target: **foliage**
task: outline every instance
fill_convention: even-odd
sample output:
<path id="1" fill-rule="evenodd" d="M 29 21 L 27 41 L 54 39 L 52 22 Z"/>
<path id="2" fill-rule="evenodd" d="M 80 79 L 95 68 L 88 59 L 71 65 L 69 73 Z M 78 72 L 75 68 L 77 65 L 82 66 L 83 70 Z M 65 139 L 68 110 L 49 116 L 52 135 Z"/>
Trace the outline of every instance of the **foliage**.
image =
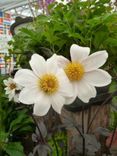
<path id="1" fill-rule="evenodd" d="M 30 153 L 29 156 L 35 156 L 37 154 L 43 156 L 41 155 L 45 156 L 49 155 L 50 156 L 55 155 L 53 156 L 58 156 L 58 155 L 62 156 L 66 156 L 67 152 L 67 139 L 65 131 L 59 129 L 59 130 L 54 127 L 54 131 L 53 129 L 51 132 L 47 130 L 47 128 L 43 121 L 39 121 L 36 128 L 35 133 L 32 134 L 32 141 L 36 143 L 35 147 L 33 148 L 33 152 Z"/>
<path id="2" fill-rule="evenodd" d="M 31 109 L 28 109 L 23 105 L 15 103 L 12 101 L 8 101 L 8 99 L 4 93 L 4 89 L 3 80 L 7 78 L 7 76 L 0 76 L 0 123 L 0 155 L 5 156 L 3 155 L 14 156 L 23 156 L 25 155 L 24 150 L 24 145 L 22 142 L 22 137 L 26 137 L 32 133 L 34 129 L 33 121 L 29 115 Z M 41 133 L 46 140 L 45 144 L 42 144 L 40 137 L 40 134 L 38 129 L 36 128 L 35 134 L 34 132 L 32 135 L 32 141 L 36 144 L 33 149 L 33 155 L 34 155 L 38 152 L 39 156 L 43 154 L 45 156 L 48 154 L 52 155 L 51 154 L 51 153 L 55 156 L 58 149 L 58 153 L 62 155 L 64 154 L 65 156 L 66 148 L 63 147 L 66 147 L 66 136 L 62 131 L 61 133 L 55 130 L 52 132 L 47 131 L 45 124 L 42 122 L 38 123 L 39 128 L 40 126 L 41 132 Z M 24 140 L 27 141 L 28 144 L 28 140 Z M 28 152 L 31 150 L 30 148 Z M 30 155 L 32 154 L 31 152 Z M 52 150 L 51 148 L 52 146 Z"/>
<path id="3" fill-rule="evenodd" d="M 21 32 L 14 36 L 13 40 L 8 43 L 14 48 L 9 51 L 15 54 L 23 54 L 18 57 L 18 62 L 23 66 L 27 66 L 23 60 L 29 60 L 30 56 L 34 53 L 38 53 L 44 55 L 46 54 L 46 57 L 52 53 L 56 53 L 64 55 L 69 57 L 69 49 L 72 43 L 76 43 L 82 46 L 86 46 L 90 47 L 92 52 L 105 49 L 109 52 L 109 60 L 108 65 L 111 65 L 112 70 L 115 65 L 117 65 L 116 61 L 117 57 L 116 55 L 117 41 L 117 31 L 116 27 L 117 21 L 117 13 L 112 11 L 112 7 L 109 4 L 109 0 L 91 1 L 83 1 L 75 0 L 74 3 L 70 3 L 66 5 L 60 4 L 55 3 L 50 5 L 48 9 L 50 13 L 48 16 L 44 15 L 38 16 L 33 23 L 33 29 L 29 29 L 25 28 L 21 29 Z"/>
<path id="4" fill-rule="evenodd" d="M 51 148 L 52 146 L 52 154 L 55 156 L 57 156 L 58 153 L 60 156 L 66 156 L 67 154 L 67 137 L 65 132 L 63 131 L 64 132 L 60 131 L 62 132 L 55 132 L 57 133 L 50 138 L 52 139 L 49 139 L 49 144 Z"/>
<path id="5" fill-rule="evenodd" d="M 8 101 L 8 100 L 4 93 L 4 89 L 3 80 L 5 77 L 0 76 L 0 151 L 2 155 L 2 156 L 6 153 L 10 156 L 24 156 L 23 146 L 22 145 L 20 141 L 21 141 L 18 136 L 24 136 L 28 133 L 32 132 L 33 128 L 33 124 L 32 119 L 28 116 L 27 112 L 29 112 L 23 106 L 23 108 L 18 104 L 17 104 L 12 101 L 13 102 Z"/>
<path id="6" fill-rule="evenodd" d="M 110 123 L 110 129 L 113 130 L 117 125 L 117 111 L 112 111 L 110 115 L 111 123 L 110 121 L 111 125 Z"/>

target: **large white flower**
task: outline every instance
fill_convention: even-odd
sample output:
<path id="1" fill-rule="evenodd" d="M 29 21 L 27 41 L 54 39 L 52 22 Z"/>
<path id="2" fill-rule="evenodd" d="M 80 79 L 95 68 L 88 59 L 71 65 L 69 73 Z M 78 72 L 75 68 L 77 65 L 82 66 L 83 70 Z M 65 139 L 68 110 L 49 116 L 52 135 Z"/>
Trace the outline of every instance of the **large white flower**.
<path id="1" fill-rule="evenodd" d="M 89 56 L 90 50 L 90 48 L 88 47 L 82 47 L 75 44 L 73 44 L 70 49 L 71 61 L 60 55 L 59 57 L 57 54 L 56 58 L 58 62 L 59 67 L 63 68 L 73 87 L 74 91 L 74 95 L 86 103 L 89 102 L 90 98 L 95 97 L 96 95 L 96 91 L 95 87 L 102 87 L 107 85 L 111 83 L 111 76 L 105 71 L 101 69 L 97 69 L 100 67 L 105 63 L 108 57 L 108 53 L 104 50 L 105 51 L 99 51 L 94 53 Z M 68 99 L 72 101 L 74 100 L 72 99 Z"/>
<path id="2" fill-rule="evenodd" d="M 19 98 L 18 100 L 19 96 L 19 91 L 23 88 L 21 86 L 16 83 L 14 79 L 10 78 L 7 79 L 9 80 L 5 80 L 3 81 L 6 86 L 5 90 L 7 91 L 4 93 L 8 95 L 9 101 L 14 100 L 15 102 L 19 102 Z"/>
<path id="3" fill-rule="evenodd" d="M 51 106 L 52 106 L 55 111 L 59 113 L 61 113 L 62 106 L 67 103 L 67 100 L 65 99 L 72 97 L 73 92 L 72 87 L 72 86 L 63 69 L 58 68 L 57 63 L 58 62 L 55 62 L 54 56 L 53 56 L 46 61 L 45 60 L 43 57 L 37 54 L 33 54 L 29 63 L 32 69 L 33 70 L 26 69 L 22 69 L 15 73 L 15 81 L 24 87 L 19 96 L 20 103 L 21 102 L 25 104 L 34 104 L 34 114 L 37 115 L 42 116 L 46 114 Z"/>

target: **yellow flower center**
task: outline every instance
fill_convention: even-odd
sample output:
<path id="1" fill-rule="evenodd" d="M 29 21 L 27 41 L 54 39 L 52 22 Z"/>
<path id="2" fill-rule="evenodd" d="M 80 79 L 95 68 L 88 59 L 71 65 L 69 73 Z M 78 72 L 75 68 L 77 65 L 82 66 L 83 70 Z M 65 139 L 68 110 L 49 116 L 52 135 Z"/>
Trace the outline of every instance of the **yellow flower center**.
<path id="1" fill-rule="evenodd" d="M 73 81 L 77 81 L 81 80 L 84 74 L 84 66 L 83 68 L 82 64 L 75 62 L 71 62 L 67 64 L 64 70 L 69 79 L 69 80 Z"/>
<path id="2" fill-rule="evenodd" d="M 56 92 L 58 90 L 59 84 L 58 80 L 56 76 L 52 74 L 46 74 L 44 75 L 40 78 L 38 82 L 39 86 L 40 89 L 41 87 L 41 90 L 47 94 L 52 94 Z"/>
<path id="3" fill-rule="evenodd" d="M 9 86 L 10 89 L 12 90 L 16 88 L 16 84 L 15 83 L 11 83 Z"/>

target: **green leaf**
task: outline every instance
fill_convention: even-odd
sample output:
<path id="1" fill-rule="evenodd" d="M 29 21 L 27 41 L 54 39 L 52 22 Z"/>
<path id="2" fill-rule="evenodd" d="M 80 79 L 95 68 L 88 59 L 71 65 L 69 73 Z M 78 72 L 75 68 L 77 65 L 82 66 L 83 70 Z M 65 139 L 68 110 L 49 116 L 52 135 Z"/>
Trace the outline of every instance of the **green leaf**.
<path id="1" fill-rule="evenodd" d="M 32 125 L 32 119 L 26 114 L 27 110 L 23 110 L 21 111 L 17 114 L 17 115 L 16 119 L 11 122 L 10 126 L 9 131 L 13 133 L 15 131 L 19 129 L 21 132 L 21 129 L 25 130 L 23 129 L 27 130 L 26 129 L 28 130 L 31 123 Z M 31 130 L 31 127 L 30 128 Z"/>
<path id="2" fill-rule="evenodd" d="M 8 133 L 4 132 L 5 131 L 0 130 L 0 142 L 5 142 L 8 137 Z"/>
<path id="3" fill-rule="evenodd" d="M 106 44 L 110 45 L 112 48 L 113 46 L 117 47 L 117 38 L 115 39 L 111 37 L 109 37 L 106 41 L 105 40 Z"/>
<path id="4" fill-rule="evenodd" d="M 6 153 L 10 155 L 8 156 L 24 156 L 25 155 L 23 151 L 23 147 L 20 142 L 11 142 L 10 144 L 9 142 L 5 148 Z"/>
<path id="5" fill-rule="evenodd" d="M 117 107 L 117 96 L 115 96 L 114 98 L 113 96 L 112 103 L 115 104 Z"/>
<path id="6" fill-rule="evenodd" d="M 8 142 L 8 133 L 5 132 L 0 129 L 0 150 L 4 150 L 4 149 L 6 146 L 6 142 Z"/>
<path id="7" fill-rule="evenodd" d="M 106 38 L 107 40 L 108 36 L 108 31 L 105 30 L 105 32 L 103 31 L 96 32 L 95 35 L 94 41 L 95 45 L 96 48 L 99 49 L 101 45 L 102 45 Z"/>
<path id="8" fill-rule="evenodd" d="M 109 88 L 109 92 L 113 92 L 117 90 L 117 82 L 116 81 L 112 81 L 112 82 Z"/>

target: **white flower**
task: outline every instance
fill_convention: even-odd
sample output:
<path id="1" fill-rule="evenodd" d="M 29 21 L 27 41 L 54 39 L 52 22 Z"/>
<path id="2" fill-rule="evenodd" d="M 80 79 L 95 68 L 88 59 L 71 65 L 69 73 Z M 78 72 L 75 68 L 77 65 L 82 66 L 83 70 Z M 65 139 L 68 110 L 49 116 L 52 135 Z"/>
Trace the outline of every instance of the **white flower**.
<path id="1" fill-rule="evenodd" d="M 88 47 L 82 47 L 75 44 L 73 44 L 70 49 L 71 61 L 62 56 L 56 56 L 56 58 L 55 58 L 58 62 L 59 67 L 63 68 L 66 74 L 71 82 L 72 85 L 74 90 L 74 96 L 77 97 L 86 103 L 89 102 L 90 98 L 95 97 L 96 95 L 96 91 L 95 87 L 102 87 L 107 85 L 111 83 L 111 76 L 105 71 L 101 69 L 97 69 L 100 67 L 105 63 L 108 57 L 108 53 L 104 50 L 105 51 L 99 51 L 94 53 L 89 56 L 90 50 L 90 48 Z M 68 99 L 72 101 L 75 99 L 75 98 L 71 99 Z"/>
<path id="2" fill-rule="evenodd" d="M 37 115 L 42 116 L 46 114 L 51 106 L 52 106 L 55 111 L 59 113 L 61 113 L 62 106 L 67 103 L 65 99 L 72 96 L 73 89 L 72 91 L 72 86 L 69 81 L 63 69 L 58 68 L 57 63 L 57 61 L 56 63 L 53 55 L 50 59 L 49 58 L 46 62 L 45 59 L 43 57 L 37 54 L 33 54 L 29 63 L 32 69 L 33 70 L 26 69 L 22 69 L 16 72 L 15 77 L 15 81 L 24 87 L 19 96 L 20 103 L 21 102 L 25 104 L 34 104 L 34 114 Z"/>
<path id="3" fill-rule="evenodd" d="M 19 91 L 23 88 L 17 84 L 16 83 L 14 80 L 15 79 L 9 78 L 7 79 L 9 80 L 5 80 L 3 81 L 6 86 L 5 90 L 7 91 L 4 93 L 8 95 L 9 101 L 14 100 L 15 102 L 19 102 L 18 98 L 19 96 Z"/>

